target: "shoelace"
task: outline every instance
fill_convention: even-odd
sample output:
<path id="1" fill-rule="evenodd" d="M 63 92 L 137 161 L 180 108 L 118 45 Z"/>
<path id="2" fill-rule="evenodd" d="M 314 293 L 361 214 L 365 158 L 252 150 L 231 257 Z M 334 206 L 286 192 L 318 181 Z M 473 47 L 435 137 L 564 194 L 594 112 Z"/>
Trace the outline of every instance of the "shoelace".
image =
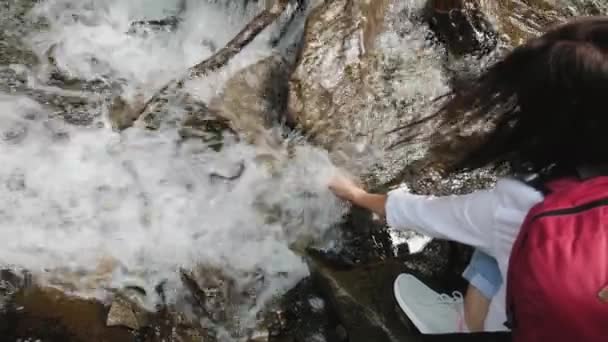
<path id="1" fill-rule="evenodd" d="M 450 304 L 457 304 L 462 303 L 464 299 L 462 293 L 458 291 L 454 291 L 451 295 L 447 294 L 440 294 L 438 298 L 439 303 Z"/>
<path id="2" fill-rule="evenodd" d="M 443 293 L 438 296 L 438 302 L 444 304 L 448 304 L 455 305 L 462 304 L 464 300 L 462 293 L 458 291 L 454 291 L 451 295 Z M 458 313 L 458 320 L 457 325 L 459 332 L 466 332 L 467 330 L 463 313 L 459 308 Z"/>

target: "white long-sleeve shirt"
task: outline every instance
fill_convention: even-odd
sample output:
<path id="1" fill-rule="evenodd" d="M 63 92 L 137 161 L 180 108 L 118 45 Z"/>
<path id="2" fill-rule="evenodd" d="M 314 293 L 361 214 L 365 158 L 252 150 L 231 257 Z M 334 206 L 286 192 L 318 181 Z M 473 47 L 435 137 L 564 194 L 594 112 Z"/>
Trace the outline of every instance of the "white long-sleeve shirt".
<path id="1" fill-rule="evenodd" d="M 438 197 L 411 194 L 401 188 L 390 192 L 386 204 L 386 212 L 387 224 L 396 229 L 412 229 L 431 237 L 452 240 L 475 247 L 496 258 L 503 279 L 507 279 L 508 264 L 511 250 L 524 219 L 531 207 L 542 200 L 543 196 L 540 192 L 518 180 L 501 178 L 493 189 L 477 191 L 469 194 Z M 506 280 L 492 301 L 485 324 L 485 331 L 496 331 L 503 330 L 506 319 Z"/>

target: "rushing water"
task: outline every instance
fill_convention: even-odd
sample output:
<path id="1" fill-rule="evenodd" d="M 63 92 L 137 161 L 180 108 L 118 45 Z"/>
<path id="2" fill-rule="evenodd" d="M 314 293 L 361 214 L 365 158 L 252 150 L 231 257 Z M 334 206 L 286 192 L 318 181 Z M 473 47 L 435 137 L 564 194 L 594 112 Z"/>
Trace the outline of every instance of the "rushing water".
<path id="1" fill-rule="evenodd" d="M 121 133 L 112 130 L 107 119 L 108 93 L 77 92 L 77 96 L 89 98 L 93 122 L 85 126 L 70 125 L 54 115 L 46 105 L 21 94 L 0 94 L 1 164 L 0 237 L 0 259 L 2 263 L 28 269 L 41 280 L 75 290 L 80 294 L 103 296 L 99 289 L 129 285 L 141 286 L 153 295 L 153 286 L 165 281 L 170 290 L 179 286 L 178 268 L 190 268 L 200 263 L 218 268 L 238 281 L 249 282 L 253 272 L 264 275 L 265 284 L 256 294 L 260 305 L 274 295 L 292 287 L 308 273 L 305 262 L 288 247 L 302 239 L 318 238 L 340 220 L 345 209 L 325 187 L 333 169 L 326 152 L 296 142 L 288 161 L 287 154 L 270 165 L 259 160 L 255 146 L 227 141 L 220 153 L 200 143 L 175 144 L 179 137 L 174 130 L 148 131 L 133 127 Z M 191 1 L 179 27 L 175 32 L 128 33 L 131 21 L 149 18 L 161 18 L 178 10 L 180 3 L 168 1 L 104 1 L 52 0 L 39 3 L 29 15 L 48 24 L 43 29 L 32 32 L 23 39 L 39 56 L 51 53 L 62 74 L 79 79 L 120 86 L 123 93 L 149 92 L 211 54 L 212 45 L 222 47 L 258 9 L 253 7 L 246 10 L 198 1 Z M 224 70 L 196 84 L 197 95 L 205 100 L 220 91 L 222 82 L 236 70 L 272 53 L 268 43 L 272 33 L 271 28 L 255 41 Z M 26 73 L 40 85 L 47 77 L 43 68 L 31 69 L 27 66 L 11 65 L 12 69 Z M 237 180 L 225 181 L 212 175 L 233 175 L 242 165 L 245 171 Z"/>

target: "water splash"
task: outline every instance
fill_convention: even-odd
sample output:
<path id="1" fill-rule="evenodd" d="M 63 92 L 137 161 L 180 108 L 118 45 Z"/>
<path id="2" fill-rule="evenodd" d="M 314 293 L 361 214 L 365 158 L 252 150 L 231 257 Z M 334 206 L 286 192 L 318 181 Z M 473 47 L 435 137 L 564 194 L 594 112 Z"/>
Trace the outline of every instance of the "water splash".
<path id="1" fill-rule="evenodd" d="M 305 265 L 288 246 L 306 234 L 318 236 L 341 218 L 342 211 L 338 202 L 326 189 L 325 184 L 333 169 L 325 153 L 306 146 L 296 147 L 291 160 L 270 167 L 258 161 L 255 147 L 230 143 L 219 153 L 200 144 L 176 145 L 176 136 L 132 129 L 120 135 L 105 127 L 74 127 L 46 117 L 45 108 L 26 98 L 2 95 L 0 99 L 2 136 L 0 147 L 1 160 L 0 183 L 4 187 L 0 209 L 0 229 L 4 237 L 0 243 L 0 261 L 29 269 L 43 278 L 58 277 L 54 270 L 94 273 L 102 260 L 111 258 L 121 265 L 104 283 L 93 284 L 97 287 L 116 285 L 122 281 L 137 281 L 151 292 L 153 286 L 166 279 L 176 279 L 177 267 L 191 267 L 202 261 L 210 264 L 240 271 L 261 269 L 271 280 L 276 275 L 277 282 L 270 291 L 288 288 L 308 273 Z M 241 177 L 232 181 L 217 180 L 213 174 L 229 174 L 240 164 L 245 165 Z"/>
<path id="2" fill-rule="evenodd" d="M 135 0 L 127 1 L 111 0 L 99 1 L 50 0 L 39 3 L 30 13 L 31 19 L 46 22 L 47 29 L 33 32 L 26 40 L 41 61 L 46 61 L 50 56 L 61 73 L 70 77 L 85 80 L 100 80 L 104 82 L 120 81 L 123 91 L 129 94 L 140 91 L 150 93 L 178 75 L 183 74 L 187 68 L 210 56 L 215 50 L 225 45 L 259 9 L 252 7 L 245 11 L 205 1 L 185 1 Z M 270 29 L 252 43 L 229 64 L 231 73 L 272 53 L 267 43 Z M 179 24 L 175 29 L 143 30 L 132 29 L 133 21 L 157 19 L 170 15 L 179 16 Z M 186 7 L 186 11 L 180 13 L 180 7 Z M 215 83 L 216 88 L 222 84 Z"/>
<path id="3" fill-rule="evenodd" d="M 168 302 L 179 302 L 179 270 L 204 264 L 232 277 L 241 288 L 251 281 L 252 273 L 263 276 L 263 286 L 256 288 L 254 305 L 246 308 L 244 315 L 251 318 L 274 296 L 291 288 L 309 272 L 297 249 L 319 239 L 341 219 L 346 209 L 327 189 L 327 182 L 334 169 L 326 153 L 294 138 L 277 147 L 271 158 L 263 157 L 258 147 L 227 140 L 219 153 L 200 142 L 182 143 L 175 130 L 147 131 L 135 127 L 121 133 L 113 132 L 107 120 L 107 102 L 89 98 L 93 122 L 85 126 L 71 125 L 56 117 L 52 108 L 25 96 L 0 94 L 0 157 L 3 167 L 0 171 L 0 235 L 0 260 L 3 264 L 28 269 L 40 281 L 80 295 L 104 298 L 107 289 L 136 285 L 148 293 L 146 306 L 151 308 L 161 299 L 154 296 L 156 284 L 164 283 Z M 51 0 L 37 3 L 29 17 L 45 25 L 26 36 L 25 41 L 44 64 L 51 56 L 54 65 L 48 67 L 12 66 L 44 82 L 53 68 L 72 78 L 109 84 L 112 91 L 133 95 L 142 91 L 147 94 L 212 53 L 213 46 L 222 47 L 258 9 L 253 7 L 239 11 L 209 2 L 187 1 L 188 11 L 181 14 L 180 25 L 174 30 L 132 32 L 130 22 L 176 14 L 184 3 L 176 1 L 113 0 L 99 1 Z M 203 100 L 213 97 L 234 72 L 274 52 L 268 45 L 271 29 L 262 34 L 223 70 L 193 84 L 187 89 Z"/>

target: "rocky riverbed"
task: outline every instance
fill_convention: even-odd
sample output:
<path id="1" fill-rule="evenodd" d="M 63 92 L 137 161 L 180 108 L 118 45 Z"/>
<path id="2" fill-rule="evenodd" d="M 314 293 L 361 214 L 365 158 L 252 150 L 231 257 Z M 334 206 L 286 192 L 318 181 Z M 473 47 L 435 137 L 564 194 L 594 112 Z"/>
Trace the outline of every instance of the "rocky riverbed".
<path id="1" fill-rule="evenodd" d="M 430 155 L 427 150 L 432 125 L 423 128 L 417 145 L 398 144 L 406 132 L 396 129 L 430 112 L 435 98 L 460 85 L 459 80 L 478 72 L 505 52 L 551 25 L 578 15 L 608 14 L 608 5 L 599 0 L 375 0 L 256 0 L 153 1 L 0 0 L 0 140 L 2 200 L 0 204 L 0 341 L 279 341 L 292 342 L 435 341 L 494 341 L 509 339 L 506 335 L 421 336 L 397 307 L 392 295 L 392 282 L 400 272 L 413 272 L 439 291 L 461 290 L 466 285 L 460 276 L 470 256 L 470 248 L 441 240 L 418 245 L 420 237 L 413 233 L 394 233 L 369 213 L 348 207 L 334 198 L 324 186 L 335 167 L 347 169 L 375 191 L 407 185 L 413 192 L 440 195 L 467 192 L 493 184 L 500 169 L 443 177 L 440 168 L 449 156 Z M 234 37 L 253 35 L 236 49 L 223 49 Z M 192 73 L 191 67 L 203 61 L 217 62 L 212 69 Z"/>

